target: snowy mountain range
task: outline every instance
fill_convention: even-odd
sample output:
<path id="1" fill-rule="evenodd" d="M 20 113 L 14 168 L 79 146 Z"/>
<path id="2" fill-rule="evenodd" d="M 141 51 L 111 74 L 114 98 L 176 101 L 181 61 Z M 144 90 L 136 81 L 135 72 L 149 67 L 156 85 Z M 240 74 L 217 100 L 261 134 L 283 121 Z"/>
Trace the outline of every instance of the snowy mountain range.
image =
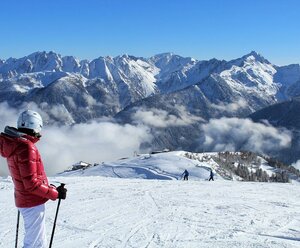
<path id="1" fill-rule="evenodd" d="M 41 110 L 47 113 L 46 122 L 66 124 L 83 123 L 103 117 L 115 118 L 121 123 L 145 124 L 150 126 L 154 138 L 152 144 L 143 144 L 144 147 L 176 149 L 194 150 L 205 149 L 199 146 L 199 136 L 195 137 L 195 133 L 199 133 L 203 124 L 214 118 L 233 117 L 244 118 L 256 111 L 280 102 L 289 100 L 300 95 L 300 64 L 276 66 L 254 51 L 244 56 L 230 61 L 213 59 L 205 61 L 182 57 L 171 53 L 158 54 L 149 58 L 136 57 L 127 55 L 112 57 L 100 57 L 91 61 L 78 59 L 72 56 L 62 56 L 54 52 L 37 52 L 19 59 L 11 58 L 0 61 L 0 102 L 8 102 L 10 106 L 18 107 L 35 103 Z M 158 122 L 162 119 L 163 123 Z"/>
<path id="2" fill-rule="evenodd" d="M 198 61 L 192 58 L 186 58 L 170 53 L 161 54 L 148 58 L 144 58 L 125 55 L 116 57 L 100 57 L 91 61 L 79 60 L 72 56 L 62 56 L 53 52 L 37 52 L 23 58 L 2 60 L 0 64 L 0 102 L 7 101 L 13 106 L 17 106 L 24 102 L 34 102 L 50 113 L 53 107 L 60 109 L 65 115 L 65 119 L 58 120 L 63 123 L 77 123 L 104 116 L 112 116 L 134 103 L 155 95 L 155 101 L 162 101 L 161 105 L 173 104 L 173 98 L 180 98 L 179 103 L 195 112 L 202 111 L 202 104 L 211 106 L 211 111 L 202 117 L 206 119 L 214 115 L 224 115 L 224 106 L 231 104 L 231 108 L 226 110 L 225 115 L 239 116 L 249 114 L 259 109 L 300 94 L 299 82 L 300 78 L 300 65 L 293 65 L 280 67 L 272 64 L 256 52 L 252 52 L 238 59 L 227 61 L 214 59 L 206 61 Z"/>

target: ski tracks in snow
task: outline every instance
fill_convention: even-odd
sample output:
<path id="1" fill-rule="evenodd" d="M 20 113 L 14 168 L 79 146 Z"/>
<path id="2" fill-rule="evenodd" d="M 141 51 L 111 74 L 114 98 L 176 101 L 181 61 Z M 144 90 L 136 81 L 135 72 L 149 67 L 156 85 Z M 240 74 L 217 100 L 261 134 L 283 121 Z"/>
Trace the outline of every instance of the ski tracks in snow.
<path id="1" fill-rule="evenodd" d="M 89 248 L 112 247 L 118 247 L 122 248 L 131 247 L 143 247 L 147 248 L 156 247 L 169 247 L 171 248 L 182 247 L 182 243 L 180 246 L 180 233 L 183 231 L 181 227 L 183 223 L 187 222 L 187 218 L 184 218 L 183 212 L 184 212 L 183 206 L 180 211 L 175 207 L 171 205 L 165 209 L 165 204 L 169 205 L 169 198 L 164 195 L 158 194 L 155 188 L 153 189 L 136 189 L 134 195 L 136 196 L 132 206 L 137 216 L 131 215 L 135 217 L 130 219 L 125 223 L 121 223 L 123 218 L 121 214 L 126 214 L 126 210 L 122 213 L 118 213 L 113 221 L 112 228 L 108 229 L 103 233 L 103 237 L 94 240 L 89 246 Z M 107 242 L 107 237 L 111 238 L 111 243 L 114 243 L 114 246 L 105 246 L 103 242 Z M 129 193 L 127 203 L 131 202 L 129 195 L 133 193 Z M 116 236 L 116 232 L 122 234 Z M 191 226 L 185 225 L 187 229 Z M 156 186 L 160 188 L 164 186 Z"/>
<path id="2" fill-rule="evenodd" d="M 67 199 L 61 203 L 55 235 L 54 244 L 55 248 L 71 248 L 75 247 L 90 248 L 204 248 L 210 247 L 223 248 L 283 248 L 300 248 L 300 221 L 299 186 L 284 184 L 248 183 L 219 181 L 211 182 L 205 181 L 201 182 L 169 180 L 148 180 L 93 177 L 69 177 L 67 178 L 52 178 L 53 181 L 65 182 L 68 193 Z M 15 234 L 16 212 L 13 201 L 13 191 L 11 182 L 0 181 L 0 214 L 1 218 L 0 227 L 0 247 L 13 247 Z M 46 215 L 47 236 L 50 238 L 57 202 L 48 201 Z M 22 219 L 20 225 L 20 240 L 23 239 Z"/>

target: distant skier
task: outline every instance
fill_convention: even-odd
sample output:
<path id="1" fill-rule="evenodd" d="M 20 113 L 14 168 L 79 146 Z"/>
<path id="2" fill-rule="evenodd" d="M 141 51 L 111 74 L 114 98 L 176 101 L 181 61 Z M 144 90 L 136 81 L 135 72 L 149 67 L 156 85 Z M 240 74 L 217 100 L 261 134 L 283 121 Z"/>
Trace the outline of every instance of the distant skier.
<path id="1" fill-rule="evenodd" d="M 57 187 L 49 185 L 40 154 L 35 144 L 41 137 L 40 133 L 42 129 L 43 124 L 41 116 L 36 112 L 28 110 L 20 114 L 18 119 L 17 128 L 6 126 L 4 132 L 0 136 L 0 155 L 7 159 L 7 163 L 14 185 L 14 190 L 15 204 L 19 211 L 22 215 L 24 220 L 25 233 L 24 240 L 24 248 L 46 248 L 47 244 L 45 226 L 45 204 L 48 200 L 65 199 L 67 190 L 61 186 Z"/>
<path id="2" fill-rule="evenodd" d="M 210 173 L 209 181 L 212 181 L 210 180 L 214 181 L 214 174 L 211 168 Z"/>
<path id="3" fill-rule="evenodd" d="M 182 176 L 184 180 L 188 180 L 189 172 L 186 170 L 185 170 L 182 175 Z"/>

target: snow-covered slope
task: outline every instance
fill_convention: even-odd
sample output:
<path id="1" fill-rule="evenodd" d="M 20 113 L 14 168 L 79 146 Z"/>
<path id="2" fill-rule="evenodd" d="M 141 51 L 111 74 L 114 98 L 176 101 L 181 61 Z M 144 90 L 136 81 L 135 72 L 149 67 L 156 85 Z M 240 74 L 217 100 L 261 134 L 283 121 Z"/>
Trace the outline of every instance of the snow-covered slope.
<path id="1" fill-rule="evenodd" d="M 253 153 L 229 153 L 225 154 L 219 153 L 194 153 L 183 151 L 174 151 L 172 152 L 157 152 L 150 154 L 141 154 L 131 158 L 125 158 L 112 162 L 104 162 L 100 164 L 96 164 L 81 168 L 75 167 L 59 174 L 61 176 L 97 176 L 133 179 L 131 178 L 169 180 L 183 180 L 183 170 L 188 170 L 190 180 L 197 181 L 209 180 L 210 172 L 212 170 L 216 180 L 260 181 L 273 181 L 275 174 L 277 173 L 281 174 L 285 168 L 277 169 L 273 167 L 263 158 Z M 296 174 L 294 174 L 288 171 L 283 172 L 289 174 L 290 180 L 300 181 Z"/>
<path id="2" fill-rule="evenodd" d="M 265 247 L 280 248 L 284 247 L 293 248 L 298 248 L 300 240 L 299 195 L 299 185 L 291 184 L 249 183 L 245 182 L 219 181 L 212 182 L 204 181 L 178 181 L 129 179 L 94 177 L 58 177 L 50 178 L 50 182 L 58 185 L 60 181 L 65 183 L 68 190 L 67 199 L 61 202 L 53 243 L 53 247 L 62 248 L 71 248 L 75 247 L 88 248 L 112 247 L 116 248 L 165 247 L 182 247 L 196 248 L 201 247 L 236 248 Z M 0 247 L 14 247 L 17 211 L 13 201 L 13 183 L 8 179 L 0 178 Z M 48 241 L 50 239 L 57 203 L 49 200 L 46 211 L 46 224 Z M 23 238 L 23 222 L 21 218 L 19 234 L 19 247 Z"/>
<path id="3" fill-rule="evenodd" d="M 212 160 L 201 162 L 198 160 L 189 159 L 185 156 L 186 152 L 182 151 L 178 151 L 176 152 L 167 152 L 155 154 L 143 154 L 133 158 L 125 158 L 115 162 L 105 163 L 83 170 L 76 170 L 62 173 L 63 176 L 89 176 L 93 175 L 102 176 L 124 178 L 136 178 L 153 179 L 174 180 L 178 180 L 182 179 L 182 174 L 185 169 L 189 170 L 191 180 L 204 180 L 209 178 L 210 170 L 218 168 L 218 165 Z M 217 175 L 216 173 L 216 178 L 223 179 Z"/>
<path id="4" fill-rule="evenodd" d="M 164 151 L 159 153 L 143 154 L 109 163 L 105 163 L 84 169 L 68 171 L 54 177 L 49 178 L 50 183 L 57 185 L 64 182 L 68 190 L 67 199 L 61 202 L 56 229 L 53 247 L 69 248 L 78 247 L 86 248 L 115 247 L 133 248 L 148 247 L 225 247 L 281 247 L 297 247 L 300 241 L 299 194 L 299 184 L 296 180 L 286 184 L 275 183 L 241 182 L 234 180 L 224 180 L 220 174 L 224 175 L 223 169 L 216 161 L 222 155 L 215 153 L 192 153 L 183 151 L 171 152 Z M 0 213 L 1 217 L 0 228 L 0 247 L 12 247 L 15 241 L 16 211 L 13 200 L 13 183 L 10 177 L 0 177 Z M 48 239 L 51 233 L 57 202 L 49 201 L 47 205 L 47 213 L 46 222 Z M 259 167 L 271 175 L 273 169 L 261 157 Z M 257 170 L 256 157 L 253 161 L 246 158 L 249 170 Z M 179 180 L 185 168 L 191 173 L 188 181 Z M 23 239 L 23 222 L 21 218 L 19 234 L 19 245 Z M 215 173 L 215 181 L 207 181 L 211 168 Z M 242 153 L 232 154 L 239 157 Z M 241 180 L 236 175 L 234 179 Z"/>

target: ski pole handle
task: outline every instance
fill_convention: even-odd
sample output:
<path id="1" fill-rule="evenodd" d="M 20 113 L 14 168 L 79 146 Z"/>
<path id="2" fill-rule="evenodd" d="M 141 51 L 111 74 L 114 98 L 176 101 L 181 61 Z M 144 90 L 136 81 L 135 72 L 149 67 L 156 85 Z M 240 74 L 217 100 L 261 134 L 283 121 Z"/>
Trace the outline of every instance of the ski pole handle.
<path id="1" fill-rule="evenodd" d="M 56 188 L 59 194 L 58 193 L 58 198 L 63 199 L 63 200 L 66 199 L 66 195 L 67 189 L 65 187 L 65 183 L 61 183 L 60 186 L 59 186 Z"/>

